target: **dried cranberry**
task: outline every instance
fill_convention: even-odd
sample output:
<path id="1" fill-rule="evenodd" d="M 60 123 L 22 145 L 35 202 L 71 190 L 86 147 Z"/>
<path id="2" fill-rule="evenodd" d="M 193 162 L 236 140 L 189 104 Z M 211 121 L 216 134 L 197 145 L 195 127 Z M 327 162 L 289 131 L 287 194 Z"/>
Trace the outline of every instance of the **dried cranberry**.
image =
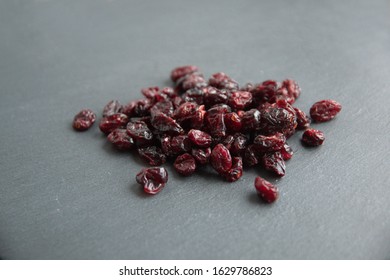
<path id="1" fill-rule="evenodd" d="M 251 110 L 244 112 L 243 116 L 241 117 L 242 129 L 243 132 L 253 132 L 259 129 L 261 120 L 261 116 L 260 112 L 256 109 L 251 109 Z"/>
<path id="2" fill-rule="evenodd" d="M 224 120 L 226 127 L 227 131 L 231 133 L 238 132 L 240 132 L 242 128 L 242 123 L 241 119 L 236 112 L 232 112 L 224 115 Z"/>
<path id="3" fill-rule="evenodd" d="M 190 140 L 191 140 L 193 144 L 199 147 L 206 148 L 211 146 L 212 140 L 211 136 L 207 133 L 199 130 L 193 129 L 192 129 L 188 132 L 188 136 Z"/>
<path id="4" fill-rule="evenodd" d="M 123 108 L 123 106 L 119 103 L 120 102 L 116 100 L 112 100 L 107 104 L 106 104 L 103 110 L 103 117 L 106 117 L 114 114 L 121 113 Z"/>
<path id="5" fill-rule="evenodd" d="M 217 137 L 224 137 L 226 134 L 226 128 L 224 120 L 224 116 L 226 112 L 227 114 L 231 110 L 229 106 L 225 105 L 218 105 L 209 109 L 206 114 L 205 119 L 205 124 L 208 131 L 212 136 Z"/>
<path id="6" fill-rule="evenodd" d="M 285 79 L 287 80 L 284 80 L 281 86 L 277 91 L 275 96 L 276 100 L 279 99 L 287 101 L 289 104 L 293 104 L 295 101 L 299 96 L 301 92 L 301 90 L 299 86 L 295 81 L 290 79 Z"/>
<path id="7" fill-rule="evenodd" d="M 151 108 L 150 113 L 151 115 L 156 114 L 159 112 L 166 114 L 168 116 L 172 116 L 174 111 L 174 107 L 172 101 L 168 100 L 164 100 L 159 102 L 158 102 L 152 107 Z"/>
<path id="8" fill-rule="evenodd" d="M 285 136 L 281 133 L 277 133 L 271 136 L 257 135 L 253 142 L 256 148 L 257 149 L 262 152 L 269 152 L 281 150 L 284 145 L 286 140 Z"/>
<path id="9" fill-rule="evenodd" d="M 226 94 L 214 87 L 213 87 L 210 86 L 203 89 L 204 93 L 204 102 L 205 104 L 208 108 L 214 105 L 219 104 L 226 104 L 228 100 L 228 96 Z"/>
<path id="10" fill-rule="evenodd" d="M 108 141 L 111 142 L 114 146 L 120 150 L 128 150 L 132 149 L 134 145 L 134 141 L 127 133 L 126 129 L 122 129 L 118 128 L 114 130 L 107 136 Z"/>
<path id="11" fill-rule="evenodd" d="M 238 83 L 231 78 L 226 74 L 222 72 L 218 72 L 218 73 L 213 74 L 209 80 L 209 85 L 210 85 L 217 88 L 222 89 L 237 90 L 239 87 Z"/>
<path id="12" fill-rule="evenodd" d="M 238 180 L 242 176 L 243 172 L 243 165 L 242 158 L 240 157 L 233 157 L 232 162 L 232 166 L 230 170 L 229 170 L 225 173 L 223 175 L 226 180 L 230 182 L 234 182 Z"/>
<path id="13" fill-rule="evenodd" d="M 197 72 L 196 72 L 186 76 L 182 83 L 181 88 L 185 91 L 189 89 L 196 88 L 201 88 L 207 86 L 207 84 L 203 76 Z"/>
<path id="14" fill-rule="evenodd" d="M 314 103 L 310 109 L 310 115 L 312 119 L 316 122 L 324 122 L 328 121 L 332 119 L 341 111 L 342 107 L 339 103 L 333 100 L 323 100 L 315 103 Z"/>
<path id="15" fill-rule="evenodd" d="M 180 136 L 176 136 L 172 137 L 170 145 L 171 145 L 171 150 L 174 155 L 182 154 L 183 153 L 190 152 L 192 147 L 192 143 L 190 139 L 189 139 L 187 135 L 178 135 Z"/>
<path id="16" fill-rule="evenodd" d="M 196 163 L 194 157 L 187 153 L 186 153 L 177 157 L 174 163 L 174 167 L 176 171 L 180 174 L 184 176 L 188 176 L 193 174 L 195 172 L 196 168 Z"/>
<path id="17" fill-rule="evenodd" d="M 237 110 L 242 110 L 248 107 L 252 102 L 252 95 L 250 92 L 244 91 L 235 91 L 233 92 L 232 92 L 229 98 L 228 104 L 230 105 L 232 109 Z"/>
<path id="18" fill-rule="evenodd" d="M 117 128 L 121 128 L 125 127 L 129 120 L 126 114 L 118 113 L 116 114 L 110 115 L 102 119 L 101 120 L 99 126 L 100 129 L 103 133 L 108 134 Z"/>
<path id="19" fill-rule="evenodd" d="M 240 133 L 236 133 L 234 136 L 234 141 L 232 144 L 230 149 L 229 150 L 233 156 L 243 156 L 245 152 L 247 146 L 248 140 L 248 138 L 244 135 Z"/>
<path id="20" fill-rule="evenodd" d="M 297 129 L 307 129 L 310 125 L 310 119 L 303 111 L 298 108 L 294 107 L 295 113 L 296 113 L 297 121 Z"/>
<path id="21" fill-rule="evenodd" d="M 286 160 L 287 160 L 291 159 L 293 155 L 293 151 L 291 147 L 286 143 L 285 143 L 280 151 L 281 154 L 283 159 Z"/>
<path id="22" fill-rule="evenodd" d="M 156 194 L 162 190 L 165 186 L 168 180 L 168 173 L 165 168 L 161 167 L 157 167 L 153 168 L 145 168 L 140 171 L 136 176 L 136 180 L 139 184 L 143 185 L 144 191 L 149 194 Z"/>
<path id="23" fill-rule="evenodd" d="M 172 70 L 171 74 L 171 78 L 173 82 L 175 82 L 181 78 L 185 76 L 194 72 L 199 71 L 199 69 L 197 66 L 189 65 L 188 66 L 184 66 L 178 67 Z"/>
<path id="24" fill-rule="evenodd" d="M 152 133 L 145 122 L 141 121 L 133 121 L 128 123 L 127 128 L 127 134 L 133 138 L 137 144 L 138 145 L 145 145 L 151 142 L 153 135 Z"/>
<path id="25" fill-rule="evenodd" d="M 198 106 L 199 105 L 193 102 L 184 102 L 186 103 L 182 103 L 174 112 L 173 116 L 174 118 L 180 125 L 185 126 L 186 123 L 190 123 L 192 119 L 195 116 Z"/>
<path id="26" fill-rule="evenodd" d="M 78 131 L 84 131 L 90 128 L 94 123 L 96 119 L 96 115 L 92 110 L 88 109 L 83 109 L 74 117 L 73 124 L 72 124 L 74 129 Z"/>
<path id="27" fill-rule="evenodd" d="M 277 187 L 272 184 L 264 179 L 260 177 L 256 177 L 254 185 L 258 195 L 263 201 L 268 203 L 272 203 L 277 200 L 279 196 L 279 192 Z"/>
<path id="28" fill-rule="evenodd" d="M 199 164 L 205 164 L 209 162 L 209 159 L 211 155 L 211 148 L 193 148 L 191 152 L 192 155 Z"/>
<path id="29" fill-rule="evenodd" d="M 160 165 L 166 162 L 166 156 L 163 154 L 161 149 L 155 146 L 150 146 L 145 148 L 140 148 L 139 147 L 138 152 L 141 158 L 145 160 L 149 165 L 156 166 Z"/>
<path id="30" fill-rule="evenodd" d="M 210 161 L 212 166 L 219 174 L 223 174 L 230 170 L 232 166 L 232 159 L 229 150 L 222 144 L 217 144 L 212 151 L 210 158 Z"/>
<path id="31" fill-rule="evenodd" d="M 284 160 L 280 152 L 275 152 L 273 153 L 267 153 L 263 155 L 262 160 L 262 164 L 265 169 L 274 173 L 275 175 L 280 176 L 284 176 L 285 174 L 285 168 L 286 168 Z"/>
<path id="32" fill-rule="evenodd" d="M 253 144 L 250 144 L 246 149 L 244 153 L 244 162 L 245 166 L 250 167 L 258 164 L 259 162 L 259 157 L 262 155 L 258 151 Z"/>
<path id="33" fill-rule="evenodd" d="M 324 134 L 322 131 L 313 129 L 306 129 L 302 136 L 302 142 L 307 145 L 310 146 L 317 146 L 322 145 L 325 139 Z"/>
<path id="34" fill-rule="evenodd" d="M 291 113 L 287 110 L 282 108 L 269 108 L 262 111 L 262 117 L 261 115 L 262 125 L 262 132 L 269 135 L 274 134 L 277 132 L 281 132 L 287 137 L 291 136 L 294 132 L 297 124 L 295 115 Z"/>
<path id="35" fill-rule="evenodd" d="M 272 80 L 267 80 L 259 84 L 255 85 L 250 91 L 252 94 L 253 99 L 254 103 L 258 105 L 259 104 L 270 101 L 275 99 L 276 92 L 278 87 L 278 83 L 276 81 Z"/>
<path id="36" fill-rule="evenodd" d="M 163 132 L 175 134 L 180 134 L 184 132 L 183 128 L 172 118 L 161 112 L 152 115 L 151 122 L 152 126 L 158 130 L 159 132 Z"/>
<path id="37" fill-rule="evenodd" d="M 196 103 L 199 105 L 203 104 L 204 102 L 204 87 L 203 89 L 197 88 L 193 88 L 188 90 L 182 95 L 182 99 L 186 102 L 191 102 Z"/>

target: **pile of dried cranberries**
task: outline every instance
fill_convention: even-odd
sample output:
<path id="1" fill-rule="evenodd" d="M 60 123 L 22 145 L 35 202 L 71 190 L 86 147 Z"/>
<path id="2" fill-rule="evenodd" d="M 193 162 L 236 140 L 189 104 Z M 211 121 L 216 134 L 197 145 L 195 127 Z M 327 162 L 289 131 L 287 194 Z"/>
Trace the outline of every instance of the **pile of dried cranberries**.
<path id="1" fill-rule="evenodd" d="M 305 130 L 302 136 L 303 145 L 320 146 L 324 140 L 323 132 L 310 128 L 311 121 L 324 122 L 333 119 L 341 109 L 341 104 L 332 100 L 323 100 L 315 103 L 310 110 L 310 118 L 301 110 L 292 105 L 302 92 L 295 80 L 287 79 L 280 83 L 271 79 L 258 84 L 249 83 L 242 87 L 234 80 L 226 74 L 221 72 L 213 74 L 207 82 L 197 66 L 182 66 L 174 69 L 170 74 L 175 88 L 167 87 L 163 88 L 151 87 L 142 89 L 143 98 L 124 105 L 115 100 L 109 102 L 104 108 L 99 127 L 102 132 L 108 135 L 107 139 L 119 150 L 137 150 L 140 157 L 151 166 L 160 166 L 168 160 L 173 161 L 174 169 L 183 176 L 188 176 L 194 173 L 198 166 L 210 163 L 214 170 L 228 182 L 235 182 L 243 175 L 243 167 L 259 165 L 277 176 L 285 176 L 285 161 L 291 159 L 293 152 L 286 140 L 298 130 Z M 144 168 L 136 177 L 137 182 L 143 186 L 146 193 L 155 194 L 163 189 L 168 180 L 168 174 L 164 167 Z M 255 188 L 261 198 L 268 203 L 274 202 L 278 197 L 278 188 L 258 176 L 255 181 Z M 91 110 L 85 109 L 76 115 L 73 122 L 74 129 L 81 131 L 88 129 L 95 122 L 96 116 Z"/>

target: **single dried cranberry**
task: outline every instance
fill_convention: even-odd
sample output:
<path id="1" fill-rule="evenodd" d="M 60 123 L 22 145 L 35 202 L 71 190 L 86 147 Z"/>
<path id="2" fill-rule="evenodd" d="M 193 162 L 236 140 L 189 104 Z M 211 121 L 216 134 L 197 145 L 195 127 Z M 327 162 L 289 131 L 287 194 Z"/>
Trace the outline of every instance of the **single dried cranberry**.
<path id="1" fill-rule="evenodd" d="M 290 79 L 285 79 L 287 80 L 284 80 L 280 88 L 277 90 L 274 101 L 278 100 L 278 99 L 287 101 L 289 104 L 293 104 L 295 101 L 299 96 L 301 92 L 301 90 L 299 86 L 295 81 Z"/>
<path id="2" fill-rule="evenodd" d="M 184 176 L 188 176 L 193 174 L 195 172 L 196 168 L 196 163 L 194 157 L 187 153 L 186 153 L 177 157 L 174 163 L 174 167 L 176 171 L 180 174 Z"/>
<path id="3" fill-rule="evenodd" d="M 328 121 L 332 119 L 340 112 L 342 108 L 341 104 L 333 100 L 323 100 L 315 103 L 314 103 L 310 109 L 310 115 L 312 119 L 316 122 L 324 122 Z"/>
<path id="4" fill-rule="evenodd" d="M 251 144 L 245 149 L 244 156 L 244 162 L 245 166 L 250 167 L 258 164 L 259 162 L 259 157 L 262 155 L 258 151 L 253 144 Z"/>
<path id="5" fill-rule="evenodd" d="M 229 106 L 225 105 L 218 105 L 209 109 L 206 114 L 205 119 L 205 124 L 206 128 L 211 135 L 215 137 L 224 137 L 226 134 L 226 128 L 224 120 L 224 116 L 226 112 L 227 114 L 231 110 Z"/>
<path id="6" fill-rule="evenodd" d="M 232 144 L 230 149 L 229 150 L 233 156 L 240 156 L 240 157 L 244 155 L 247 146 L 248 140 L 248 138 L 244 135 L 240 133 L 236 133 L 234 136 L 234 141 Z"/>
<path id="7" fill-rule="evenodd" d="M 126 129 L 122 129 L 118 128 L 114 130 L 107 136 L 108 141 L 111 142 L 114 146 L 120 150 L 128 150 L 132 149 L 134 145 L 134 141 L 127 133 Z"/>
<path id="8" fill-rule="evenodd" d="M 233 144 L 235 139 L 233 135 L 227 135 L 222 141 L 219 139 L 214 139 L 215 143 L 216 146 L 218 143 L 222 143 L 230 152 L 230 150 Z"/>
<path id="9" fill-rule="evenodd" d="M 232 112 L 224 115 L 224 120 L 226 127 L 227 131 L 231 133 L 240 132 L 242 128 L 242 124 L 241 119 L 236 112 Z"/>
<path id="10" fill-rule="evenodd" d="M 186 76 L 182 83 L 181 88 L 185 91 L 189 89 L 196 88 L 200 88 L 208 86 L 203 76 L 197 72 L 196 72 Z"/>
<path id="11" fill-rule="evenodd" d="M 73 124 L 72 124 L 74 129 L 78 131 L 84 131 L 90 128 L 94 123 L 96 119 L 96 115 L 92 110 L 88 109 L 83 109 L 74 117 Z"/>
<path id="12" fill-rule="evenodd" d="M 168 100 L 165 100 L 158 102 L 150 109 L 150 113 L 152 116 L 160 112 L 166 114 L 166 115 L 171 117 L 172 116 L 174 111 L 174 107 L 172 101 Z"/>
<path id="13" fill-rule="evenodd" d="M 161 112 L 152 115 L 151 122 L 152 126 L 158 130 L 160 132 L 164 132 L 174 134 L 180 134 L 184 132 L 183 128 L 173 119 L 165 114 Z"/>
<path id="14" fill-rule="evenodd" d="M 298 108 L 294 107 L 295 113 L 296 113 L 297 123 L 297 129 L 307 129 L 310 125 L 310 119 L 303 111 Z"/>
<path id="15" fill-rule="evenodd" d="M 273 153 L 267 153 L 263 155 L 262 160 L 262 164 L 265 169 L 274 173 L 275 175 L 280 176 L 284 176 L 285 174 L 285 168 L 286 168 L 284 160 L 280 152 L 275 152 Z"/>
<path id="16" fill-rule="evenodd" d="M 166 156 L 163 154 L 161 149 L 155 146 L 150 146 L 145 148 L 140 148 L 139 147 L 138 152 L 141 158 L 145 160 L 149 165 L 156 166 L 160 165 L 166 162 Z"/>
<path id="17" fill-rule="evenodd" d="M 282 108 L 272 108 L 272 107 L 262 111 L 261 119 L 262 121 L 262 129 L 263 134 L 270 135 L 274 134 L 277 132 L 281 132 L 287 137 L 291 136 L 295 132 L 295 128 L 297 124 L 296 121 L 296 115 L 291 113 L 287 110 Z"/>
<path id="18" fill-rule="evenodd" d="M 235 91 L 233 92 L 232 92 L 229 98 L 228 104 L 230 105 L 232 109 L 237 110 L 242 110 L 248 107 L 252 102 L 252 95 L 250 92 L 244 91 Z"/>
<path id="19" fill-rule="evenodd" d="M 219 104 L 226 104 L 228 100 L 228 96 L 223 92 L 214 87 L 209 86 L 203 89 L 204 95 L 204 104 L 209 108 L 214 105 Z"/>
<path id="20" fill-rule="evenodd" d="M 186 65 L 188 66 L 184 66 L 178 67 L 172 70 L 171 74 L 171 78 L 173 82 L 175 82 L 181 78 L 185 76 L 194 72 L 199 71 L 199 68 L 196 66 L 190 65 Z"/>
<path id="21" fill-rule="evenodd" d="M 180 136 L 176 136 L 172 137 L 170 145 L 171 145 L 171 148 L 172 154 L 177 155 L 188 152 L 190 152 L 192 147 L 192 143 L 190 139 L 189 139 L 187 135 L 178 135 Z"/>
<path id="22" fill-rule="evenodd" d="M 191 152 L 192 155 L 198 163 L 204 165 L 202 164 L 207 164 L 211 155 L 211 148 L 193 148 Z"/>
<path id="23" fill-rule="evenodd" d="M 198 106 L 198 104 L 193 102 L 184 102 L 186 103 L 182 103 L 174 112 L 173 116 L 176 121 L 181 125 L 185 126 L 186 123 L 190 123 L 192 118 L 195 116 Z"/>
<path id="24" fill-rule="evenodd" d="M 223 174 L 230 170 L 232 166 L 232 159 L 229 150 L 222 144 L 217 144 L 212 151 L 210 158 L 210 161 L 212 166 L 219 174 Z"/>
<path id="25" fill-rule="evenodd" d="M 173 155 L 172 149 L 171 146 L 171 136 L 167 135 L 163 135 L 160 137 L 160 141 L 162 152 L 168 157 Z"/>
<path id="26" fill-rule="evenodd" d="M 272 203 L 277 200 L 279 196 L 279 192 L 277 187 L 272 184 L 264 179 L 260 177 L 256 177 L 254 185 L 258 195 L 263 201 L 268 203 Z"/>
<path id="27" fill-rule="evenodd" d="M 169 98 L 168 97 L 165 93 L 164 93 L 160 91 L 159 87 L 147 87 L 149 88 L 145 88 L 141 89 L 141 93 L 153 103 L 155 103 L 163 101 Z"/>
<path id="28" fill-rule="evenodd" d="M 120 102 L 116 100 L 112 100 L 107 104 L 106 104 L 103 110 L 103 117 L 106 117 L 114 114 L 121 113 L 123 108 L 123 106 L 119 103 Z"/>
<path id="29" fill-rule="evenodd" d="M 241 117 L 242 129 L 243 132 L 253 132 L 259 129 L 261 120 L 261 116 L 260 111 L 259 111 L 256 109 L 251 109 L 251 110 L 244 112 L 243 116 Z"/>
<path id="30" fill-rule="evenodd" d="M 239 87 L 238 83 L 231 78 L 226 74 L 222 72 L 219 72 L 212 75 L 209 80 L 209 85 L 220 89 L 237 90 Z"/>
<path id="31" fill-rule="evenodd" d="M 128 123 L 127 128 L 127 134 L 133 138 L 137 144 L 138 145 L 145 145 L 151 142 L 153 135 L 152 133 L 145 122 L 141 121 L 132 121 Z"/>
<path id="32" fill-rule="evenodd" d="M 204 88 L 200 89 L 201 88 L 192 88 L 188 90 L 182 95 L 182 99 L 186 102 L 191 102 L 196 103 L 199 105 L 203 104 L 204 102 Z"/>
<path id="33" fill-rule="evenodd" d="M 103 133 L 108 134 L 112 132 L 114 130 L 118 128 L 122 128 L 125 127 L 129 120 L 126 114 L 118 113 L 116 114 L 110 115 L 101 119 L 99 126 L 100 129 Z"/>
<path id="34" fill-rule="evenodd" d="M 259 84 L 255 85 L 250 91 L 252 94 L 253 102 L 257 105 L 262 104 L 260 103 L 268 102 L 275 99 L 276 92 L 278 87 L 278 83 L 276 81 L 272 80 L 267 80 Z"/>
<path id="35" fill-rule="evenodd" d="M 233 157 L 232 162 L 232 166 L 230 170 L 229 170 L 225 173 L 223 175 L 226 180 L 230 182 L 234 182 L 238 180 L 242 176 L 243 172 L 243 165 L 242 158 L 240 157 Z"/>
<path id="36" fill-rule="evenodd" d="M 280 151 L 281 154 L 283 159 L 286 160 L 287 160 L 291 159 L 293 155 L 293 151 L 291 147 L 286 143 L 285 143 Z"/>
<path id="37" fill-rule="evenodd" d="M 140 171 L 136 176 L 136 181 L 143 186 L 145 192 L 149 194 L 156 194 L 162 190 L 165 186 L 168 180 L 168 173 L 165 168 L 161 167 L 155 167 L 153 168 L 145 168 Z"/>
<path id="38" fill-rule="evenodd" d="M 324 134 L 322 131 L 313 129 L 306 129 L 302 136 L 302 142 L 307 145 L 310 146 L 317 146 L 322 145 L 325 139 Z"/>
<path id="39" fill-rule="evenodd" d="M 281 133 L 279 133 L 279 132 L 275 134 L 270 136 L 259 135 L 254 139 L 253 143 L 258 150 L 262 152 L 269 152 L 281 150 L 284 145 L 286 140 L 285 136 Z"/>
<path id="40" fill-rule="evenodd" d="M 211 136 L 207 133 L 199 130 L 193 129 L 192 129 L 188 132 L 188 136 L 190 140 L 191 140 L 193 144 L 199 147 L 206 148 L 211 146 L 212 140 Z"/>

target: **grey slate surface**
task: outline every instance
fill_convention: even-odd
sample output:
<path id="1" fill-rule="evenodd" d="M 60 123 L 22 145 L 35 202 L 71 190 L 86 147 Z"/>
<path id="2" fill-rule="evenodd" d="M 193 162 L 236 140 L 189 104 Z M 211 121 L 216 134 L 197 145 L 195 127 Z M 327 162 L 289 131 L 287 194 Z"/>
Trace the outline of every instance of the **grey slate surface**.
<path id="1" fill-rule="evenodd" d="M 390 188 L 389 173 L 390 5 L 387 1 L 100 1 L 0 1 L 0 259 L 342 259 L 390 259 Z M 343 111 L 334 121 L 313 126 L 324 131 L 327 138 L 323 146 L 316 149 L 304 149 L 299 142 L 300 133 L 288 141 L 295 150 L 295 156 L 288 164 L 286 177 L 276 181 L 282 193 L 280 200 L 270 207 L 259 202 L 252 187 L 255 176 L 267 174 L 258 170 L 247 171 L 239 182 L 229 185 L 208 171 L 185 179 L 177 176 L 169 166 L 170 184 L 156 197 L 145 197 L 133 177 L 144 164 L 134 156 L 116 152 L 104 140 L 96 125 L 86 133 L 75 133 L 70 126 L 73 117 L 81 108 L 88 107 L 98 112 L 112 98 L 127 102 L 140 96 L 139 89 L 151 85 L 169 85 L 169 72 L 173 67 L 186 64 L 197 64 L 207 76 L 219 71 L 225 71 L 241 83 L 291 77 L 300 83 L 304 92 L 296 104 L 307 112 L 314 102 L 328 97 L 343 103 Z"/>

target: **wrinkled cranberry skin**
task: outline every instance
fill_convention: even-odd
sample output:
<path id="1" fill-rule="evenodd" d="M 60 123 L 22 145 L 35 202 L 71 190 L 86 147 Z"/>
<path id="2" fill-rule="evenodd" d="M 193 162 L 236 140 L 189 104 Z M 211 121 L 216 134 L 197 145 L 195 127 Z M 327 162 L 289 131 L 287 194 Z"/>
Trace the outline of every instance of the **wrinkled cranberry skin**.
<path id="1" fill-rule="evenodd" d="M 279 193 L 278 188 L 269 182 L 264 179 L 260 177 L 256 177 L 254 185 L 257 193 L 260 198 L 265 202 L 267 203 L 271 203 L 275 202 L 278 198 L 279 197 Z"/>
<path id="2" fill-rule="evenodd" d="M 191 152 L 192 155 L 198 163 L 203 165 L 208 163 L 211 155 L 211 148 L 193 148 Z"/>
<path id="3" fill-rule="evenodd" d="M 174 110 L 174 106 L 171 100 L 164 100 L 159 102 L 158 102 L 152 107 L 151 108 L 150 113 L 152 116 L 161 112 L 162 113 L 166 114 L 166 115 L 171 117 L 173 114 Z"/>
<path id="4" fill-rule="evenodd" d="M 235 110 L 241 110 L 245 109 L 250 106 L 250 105 L 252 102 L 252 95 L 250 92 L 244 91 L 235 91 L 231 93 L 228 103 L 231 108 Z"/>
<path id="5" fill-rule="evenodd" d="M 210 158 L 210 161 L 212 166 L 219 174 L 223 174 L 230 170 L 232 166 L 232 160 L 231 155 L 228 149 L 222 144 L 217 144 L 212 151 Z"/>
<path id="6" fill-rule="evenodd" d="M 219 104 L 226 104 L 228 100 L 228 97 L 225 93 L 214 87 L 209 86 L 203 89 L 204 93 L 204 104 L 209 108 L 214 105 Z"/>
<path id="7" fill-rule="evenodd" d="M 123 108 L 123 106 L 119 103 L 120 102 L 116 100 L 112 100 L 107 104 L 106 104 L 103 110 L 103 117 L 106 117 L 114 114 L 121 113 Z"/>
<path id="8" fill-rule="evenodd" d="M 148 146 L 150 147 L 140 148 L 139 147 L 138 152 L 141 158 L 145 160 L 149 165 L 154 166 L 158 166 L 163 164 L 166 162 L 166 158 L 165 154 L 163 154 L 161 149 L 155 146 Z"/>
<path id="9" fill-rule="evenodd" d="M 280 152 L 275 152 L 273 153 L 267 153 L 263 155 L 262 160 L 262 164 L 265 169 L 274 173 L 275 175 L 280 176 L 284 176 L 285 174 L 285 168 L 286 168 L 284 160 Z"/>
<path id="10" fill-rule="evenodd" d="M 258 150 L 262 152 L 269 152 L 281 150 L 284 145 L 286 140 L 285 136 L 281 133 L 276 133 L 276 134 L 269 136 L 260 135 L 256 136 L 253 142 L 253 143 Z"/>
<path id="11" fill-rule="evenodd" d="M 280 152 L 282 156 L 282 157 L 285 161 L 291 159 L 294 153 L 293 152 L 292 148 L 286 143 L 285 143 L 280 151 Z"/>
<path id="12" fill-rule="evenodd" d="M 238 156 L 242 157 L 244 155 L 248 142 L 248 138 L 244 135 L 240 133 L 236 133 L 234 136 L 234 141 L 231 146 L 229 150 L 233 156 Z"/>
<path id="13" fill-rule="evenodd" d="M 271 135 L 277 132 L 281 132 L 287 137 L 291 136 L 295 131 L 296 123 L 296 119 L 295 114 L 290 113 L 288 110 L 281 108 L 269 108 L 262 111 L 262 117 L 261 115 L 262 125 L 262 132 L 266 135 Z"/>
<path id="14" fill-rule="evenodd" d="M 153 135 L 152 133 L 145 122 L 141 121 L 133 121 L 128 123 L 126 130 L 127 130 L 127 134 L 132 137 L 139 146 L 145 145 L 151 142 Z"/>
<path id="15" fill-rule="evenodd" d="M 313 129 L 307 129 L 303 134 L 301 139 L 303 143 L 309 146 L 317 146 L 322 145 L 325 139 L 324 133 L 322 131 Z"/>
<path id="16" fill-rule="evenodd" d="M 262 154 L 258 152 L 258 151 L 253 144 L 250 144 L 246 149 L 244 155 L 244 164 L 246 167 L 250 167 L 258 164 L 259 162 L 259 158 Z"/>
<path id="17" fill-rule="evenodd" d="M 259 84 L 255 85 L 250 91 L 252 94 L 253 102 L 257 105 L 266 102 L 268 102 L 275 99 L 277 88 L 278 90 L 278 83 L 274 80 L 267 80 Z"/>
<path id="18" fill-rule="evenodd" d="M 184 127 L 186 124 L 190 123 L 192 119 L 195 115 L 198 107 L 198 104 L 193 102 L 184 102 L 175 110 L 173 116 L 176 121 L 181 125 Z"/>
<path id="19" fill-rule="evenodd" d="M 118 128 L 122 128 L 125 127 L 129 120 L 126 114 L 118 113 L 116 114 L 110 115 L 102 119 L 101 120 L 99 126 L 100 129 L 103 133 L 108 134 L 112 132 L 114 130 Z"/>
<path id="20" fill-rule="evenodd" d="M 251 110 L 244 112 L 242 118 L 241 116 L 242 130 L 244 132 L 253 132 L 259 129 L 261 120 L 261 115 L 259 110 L 255 109 L 251 109 Z"/>
<path id="21" fill-rule="evenodd" d="M 190 152 L 192 147 L 192 143 L 188 136 L 186 135 L 178 135 L 180 136 L 176 136 L 172 137 L 170 145 L 172 154 L 177 155 L 185 153 Z"/>
<path id="22" fill-rule="evenodd" d="M 226 180 L 230 182 L 234 182 L 238 180 L 242 176 L 243 172 L 243 165 L 242 158 L 240 157 L 234 157 L 232 160 L 232 166 L 230 170 L 229 170 L 225 173 L 223 175 Z"/>
<path id="23" fill-rule="evenodd" d="M 181 85 L 182 90 L 186 91 L 186 90 L 194 88 L 199 88 L 206 87 L 207 85 L 207 84 L 203 76 L 203 75 L 200 74 L 196 72 L 186 76 Z"/>
<path id="24" fill-rule="evenodd" d="M 193 88 L 188 90 L 181 96 L 183 100 L 183 101 L 188 102 L 196 103 L 199 105 L 200 105 L 204 103 L 204 92 L 205 88 L 199 89 L 201 88 Z"/>
<path id="25" fill-rule="evenodd" d="M 212 75 L 209 80 L 209 85 L 215 87 L 219 89 L 224 89 L 235 90 L 239 88 L 239 87 L 238 83 L 231 78 L 226 74 L 222 72 L 219 72 Z"/>
<path id="26" fill-rule="evenodd" d="M 193 129 L 192 129 L 188 132 L 188 136 L 190 140 L 191 140 L 193 144 L 199 147 L 204 148 L 210 147 L 212 140 L 211 136 L 207 133 L 199 130 Z"/>
<path id="27" fill-rule="evenodd" d="M 297 120 L 297 129 L 299 129 L 301 130 L 309 128 L 311 121 L 309 117 L 301 110 L 298 108 L 294 107 L 295 112 Z"/>
<path id="28" fill-rule="evenodd" d="M 242 128 L 242 123 L 241 119 L 236 112 L 232 112 L 224 115 L 224 120 L 226 127 L 227 131 L 230 133 L 240 132 Z"/>
<path id="29" fill-rule="evenodd" d="M 197 66 L 191 65 L 188 65 L 184 66 L 178 67 L 172 70 L 171 74 L 171 78 L 173 82 L 175 82 L 181 78 L 182 78 L 187 75 L 192 73 L 195 72 L 199 71 L 199 69 Z"/>
<path id="30" fill-rule="evenodd" d="M 174 163 L 174 167 L 176 171 L 180 174 L 184 176 L 189 176 L 193 174 L 195 172 L 196 168 L 196 162 L 194 158 L 194 157 L 187 153 L 186 153 L 177 157 Z"/>
<path id="31" fill-rule="evenodd" d="M 145 168 L 140 171 L 136 176 L 136 181 L 143 186 L 145 192 L 149 194 L 156 194 L 162 190 L 165 186 L 168 180 L 168 173 L 165 168 L 161 167 L 156 167 L 154 168 Z"/>
<path id="32" fill-rule="evenodd" d="M 282 82 L 281 87 L 277 90 L 276 95 L 276 99 L 286 100 L 289 104 L 293 104 L 295 101 L 299 96 L 301 92 L 300 86 L 299 86 L 297 82 L 291 79 L 287 79 Z"/>
<path id="33" fill-rule="evenodd" d="M 88 109 L 84 109 L 79 112 L 79 113 L 75 115 L 72 126 L 73 126 L 74 129 L 78 131 L 84 131 L 90 128 L 94 123 L 96 119 L 96 115 L 92 110 Z"/>
<path id="34" fill-rule="evenodd" d="M 161 112 L 156 113 L 158 114 L 153 114 L 151 120 L 151 125 L 155 128 L 160 132 L 164 132 L 174 134 L 180 134 L 184 132 L 183 128 L 172 118 Z"/>
<path id="35" fill-rule="evenodd" d="M 112 143 L 117 149 L 122 150 L 130 150 L 132 149 L 134 145 L 134 141 L 127 133 L 126 129 L 122 129 L 118 128 L 114 130 L 107 136 L 108 141 Z"/>
<path id="36" fill-rule="evenodd" d="M 341 104 L 336 101 L 332 100 L 324 100 L 314 103 L 310 109 L 310 115 L 314 122 L 324 122 L 332 120 L 341 110 L 342 108 Z"/>
<path id="37" fill-rule="evenodd" d="M 212 136 L 217 138 L 226 136 L 226 126 L 224 121 L 224 117 L 225 113 L 229 113 L 231 110 L 229 106 L 225 105 L 216 105 L 208 110 L 205 116 L 205 125 L 207 130 Z"/>

